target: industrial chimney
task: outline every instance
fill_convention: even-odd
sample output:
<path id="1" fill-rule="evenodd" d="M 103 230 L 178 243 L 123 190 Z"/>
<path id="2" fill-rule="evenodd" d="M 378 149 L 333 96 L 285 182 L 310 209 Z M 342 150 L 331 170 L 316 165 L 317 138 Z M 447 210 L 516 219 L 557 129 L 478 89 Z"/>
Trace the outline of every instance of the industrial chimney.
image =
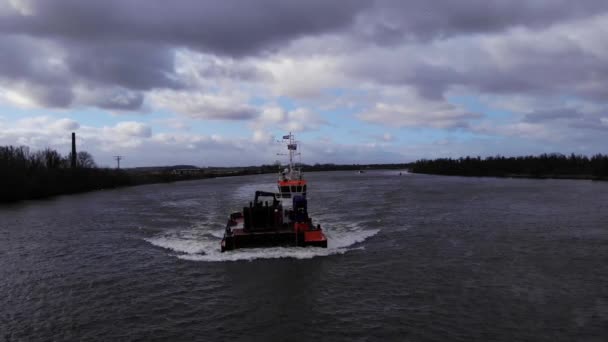
<path id="1" fill-rule="evenodd" d="M 75 169 L 77 165 L 76 152 L 76 136 L 75 132 L 72 132 L 72 144 L 71 163 L 71 168 L 74 169 Z"/>

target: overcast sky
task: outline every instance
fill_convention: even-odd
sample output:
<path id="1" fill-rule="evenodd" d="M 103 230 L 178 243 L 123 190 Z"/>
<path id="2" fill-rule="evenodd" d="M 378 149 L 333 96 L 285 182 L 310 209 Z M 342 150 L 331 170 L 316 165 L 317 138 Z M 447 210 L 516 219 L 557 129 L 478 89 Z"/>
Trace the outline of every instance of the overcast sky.
<path id="1" fill-rule="evenodd" d="M 421 158 L 532 154 L 557 152 L 583 154 L 608 153 L 608 0 L 540 0 L 504 1 L 480 0 L 378 0 L 354 1 L 224 0 L 115 0 L 93 1 L 71 0 L 0 0 L 0 145 L 25 145 L 35 149 L 54 147 L 64 154 L 69 151 L 71 131 L 77 132 L 80 150 L 91 151 L 99 165 L 112 165 L 112 155 L 123 155 L 125 166 L 192 164 L 200 166 L 269 164 L 277 159 L 275 140 L 291 130 L 300 138 L 303 162 L 366 163 L 404 163 Z"/>

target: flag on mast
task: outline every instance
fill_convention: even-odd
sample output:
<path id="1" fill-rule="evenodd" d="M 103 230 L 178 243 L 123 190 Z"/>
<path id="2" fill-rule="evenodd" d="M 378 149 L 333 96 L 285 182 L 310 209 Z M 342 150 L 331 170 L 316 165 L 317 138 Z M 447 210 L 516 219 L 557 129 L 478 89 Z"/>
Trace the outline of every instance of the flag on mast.
<path id="1" fill-rule="evenodd" d="M 290 139 L 290 135 L 285 135 L 284 134 L 283 139 Z"/>

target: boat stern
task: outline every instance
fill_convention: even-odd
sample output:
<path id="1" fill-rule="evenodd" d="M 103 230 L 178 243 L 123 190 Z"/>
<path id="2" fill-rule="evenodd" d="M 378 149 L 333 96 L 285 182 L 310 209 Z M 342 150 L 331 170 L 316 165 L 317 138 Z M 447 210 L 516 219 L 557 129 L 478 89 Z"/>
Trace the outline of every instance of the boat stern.
<path id="1" fill-rule="evenodd" d="M 310 246 L 327 248 L 327 239 L 322 230 L 318 229 L 317 230 L 313 230 L 307 231 L 304 232 L 304 246 Z"/>

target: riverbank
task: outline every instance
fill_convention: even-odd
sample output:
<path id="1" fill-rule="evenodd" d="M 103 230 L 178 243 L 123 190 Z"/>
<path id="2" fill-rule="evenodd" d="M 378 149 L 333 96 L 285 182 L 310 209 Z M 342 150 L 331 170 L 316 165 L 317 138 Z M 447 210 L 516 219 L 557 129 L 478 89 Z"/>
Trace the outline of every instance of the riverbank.
<path id="1" fill-rule="evenodd" d="M 410 169 L 412 173 L 430 174 L 452 176 L 485 177 L 514 178 L 553 179 L 576 179 L 599 180 L 608 180 L 608 156 L 596 155 L 592 157 L 572 155 L 568 156 L 560 154 L 543 154 L 538 156 L 508 157 L 490 157 L 483 159 L 479 157 L 467 157 L 456 159 L 446 158 L 431 160 L 419 160 L 413 163 Z"/>
<path id="2" fill-rule="evenodd" d="M 411 170 L 408 172 L 419 174 L 434 175 L 456 177 L 467 177 L 490 178 L 506 178 L 529 179 L 553 179 L 576 180 L 581 180 L 604 181 L 608 181 L 608 177 L 599 177 L 591 175 L 557 175 L 553 174 L 543 175 L 521 174 L 490 175 L 474 175 L 464 174 L 460 175 L 456 174 L 443 174 L 439 173 L 417 172 Z"/>
<path id="3" fill-rule="evenodd" d="M 0 195 L 0 204 L 12 203 L 24 200 L 42 199 L 60 195 L 74 194 L 99 190 L 159 183 L 166 183 L 214 178 L 276 173 L 278 172 L 278 165 L 263 165 L 261 166 L 235 167 L 220 167 L 198 168 L 190 166 L 160 167 L 147 167 L 127 169 L 85 168 L 71 169 L 67 168 L 49 169 L 35 173 L 27 172 L 20 173 L 12 172 L 10 176 L 0 177 L 0 186 L 4 189 Z M 315 165 L 303 165 L 301 169 L 305 172 L 388 169 L 406 169 L 408 164 L 355 164 L 347 165 L 325 164 L 317 164 Z"/>
<path id="4" fill-rule="evenodd" d="M 261 173 L 249 170 L 222 172 L 207 172 L 185 173 L 175 172 L 174 170 L 160 171 L 123 170 L 91 168 L 89 169 L 65 169 L 49 170 L 45 173 L 31 174 L 24 174 L 9 179 L 4 177 L 0 182 L 0 187 L 4 188 L 0 196 L 0 203 L 12 203 L 24 200 L 31 200 L 48 198 L 60 195 L 74 194 L 106 189 L 152 184 L 222 177 L 247 175 Z"/>

